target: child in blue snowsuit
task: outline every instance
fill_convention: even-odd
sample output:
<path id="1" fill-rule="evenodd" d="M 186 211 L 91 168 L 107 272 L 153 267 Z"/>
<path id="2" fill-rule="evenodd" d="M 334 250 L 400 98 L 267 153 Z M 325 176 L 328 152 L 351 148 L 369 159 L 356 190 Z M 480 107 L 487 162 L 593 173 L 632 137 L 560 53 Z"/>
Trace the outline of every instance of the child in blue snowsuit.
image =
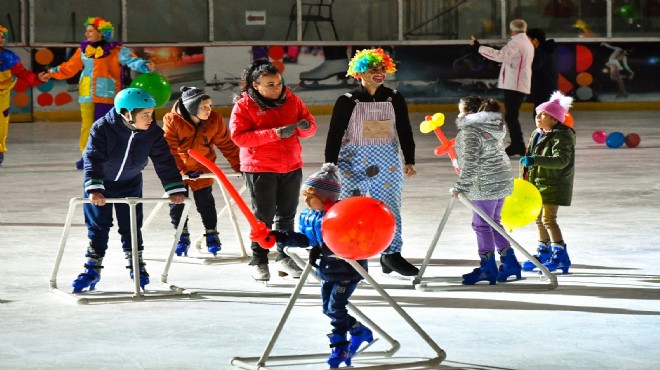
<path id="1" fill-rule="evenodd" d="M 121 203 L 106 203 L 106 198 L 142 197 L 143 180 L 142 173 L 150 158 L 160 180 L 172 203 L 177 204 L 183 203 L 185 199 L 185 190 L 181 176 L 164 137 L 163 131 L 156 123 L 154 112 L 156 103 L 153 97 L 144 90 L 135 88 L 128 88 L 119 92 L 114 101 L 114 109 L 93 124 L 83 157 L 84 165 L 84 196 L 92 202 L 83 204 L 86 225 L 88 229 L 89 246 L 87 248 L 85 270 L 73 283 L 74 293 L 79 292 L 86 288 L 93 291 L 100 278 L 100 274 L 109 239 L 109 231 L 113 224 L 112 212 L 114 207 L 123 250 L 129 263 L 130 275 L 133 279 L 131 230 L 129 205 Z M 143 205 L 139 203 L 136 207 L 137 217 L 137 237 L 139 256 L 140 284 L 143 290 L 149 280 L 141 254 L 143 248 L 141 230 L 143 214 Z"/>
<path id="2" fill-rule="evenodd" d="M 346 307 L 349 299 L 362 277 L 353 267 L 341 258 L 334 255 L 323 241 L 321 226 L 322 220 L 328 209 L 339 199 L 340 185 L 337 166 L 331 163 L 327 163 L 322 166 L 321 171 L 313 174 L 304 182 L 301 192 L 308 207 L 301 211 L 298 219 L 300 233 L 289 230 L 277 230 L 272 232 L 279 247 L 313 247 L 310 253 L 310 260 L 313 266 L 317 267 L 316 272 L 322 281 L 321 294 L 324 314 L 330 318 L 333 328 L 332 333 L 328 335 L 332 351 L 327 362 L 331 368 L 336 368 L 343 362 L 350 367 L 352 357 L 357 351 L 363 342 L 371 343 L 374 339 L 371 330 L 359 322 L 349 314 Z M 367 267 L 367 260 L 359 260 L 358 262 L 366 271 Z M 351 334 L 350 340 L 347 340 L 347 333 Z M 321 261 L 316 264 L 318 257 Z"/>

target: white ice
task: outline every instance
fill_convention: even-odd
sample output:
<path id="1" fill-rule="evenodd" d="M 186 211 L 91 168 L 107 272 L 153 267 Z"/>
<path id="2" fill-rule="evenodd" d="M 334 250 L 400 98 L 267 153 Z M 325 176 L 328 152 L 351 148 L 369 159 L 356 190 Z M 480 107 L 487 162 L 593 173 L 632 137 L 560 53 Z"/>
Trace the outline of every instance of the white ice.
<path id="1" fill-rule="evenodd" d="M 573 263 L 569 275 L 558 275 L 559 287 L 555 290 L 516 291 L 507 286 L 548 282 L 529 272 L 523 281 L 498 286 L 460 286 L 460 275 L 477 266 L 475 238 L 470 226 L 470 212 L 460 203 L 454 208 L 424 277 L 438 277 L 444 282 L 430 291 L 413 290 L 411 282 L 382 276 L 375 258 L 370 264 L 370 272 L 448 355 L 438 369 L 660 369 L 660 166 L 660 135 L 657 111 L 575 111 L 574 116 L 578 137 L 574 205 L 560 208 L 559 220 Z M 82 174 L 75 167 L 79 126 L 77 122 L 11 123 L 4 166 L 0 170 L 0 369 L 230 369 L 232 357 L 261 357 L 296 282 L 274 276 L 269 287 L 252 281 L 246 263 L 204 265 L 174 261 L 167 281 L 198 292 L 198 298 L 78 305 L 48 291 L 70 198 L 82 195 Z M 406 180 L 403 204 L 404 240 L 403 255 L 419 266 L 449 200 L 448 190 L 456 177 L 448 159 L 432 154 L 439 142 L 433 134 L 424 135 L 415 129 L 418 176 Z M 329 321 L 321 312 L 317 283 L 306 286 L 271 355 L 328 353 Z M 389 364 L 432 357 L 433 353 L 408 325 L 367 286 L 358 289 L 352 301 L 401 344 L 401 349 L 391 358 L 378 359 L 377 363 Z M 167 290 L 158 284 L 174 233 L 166 211 L 162 209 L 153 224 L 144 231 L 147 266 L 152 278 L 147 293 Z M 57 278 L 58 287 L 68 291 L 71 282 L 83 269 L 86 234 L 81 210 L 77 210 Z M 133 287 L 126 268 L 114 228 L 98 294 L 131 294 Z M 305 176 L 319 170 L 330 116 L 318 116 L 318 135 L 304 142 Z M 634 132 L 641 136 L 640 147 L 612 149 L 592 142 L 591 135 L 594 130 Z M 221 217 L 222 254 L 234 255 L 239 251 L 228 217 Z M 536 228 L 532 224 L 512 232 L 512 236 L 532 254 L 536 248 Z M 151 166 L 145 172 L 145 197 L 160 197 L 163 192 Z M 323 360 L 299 365 L 278 363 L 276 369 L 324 369 Z M 199 217 L 193 209 L 190 224 L 194 236 L 203 232 Z M 443 129 L 449 138 L 456 135 L 451 112 Z M 531 112 L 521 112 L 527 136 L 531 130 Z M 246 244 L 250 228 L 239 213 L 239 223 Z M 423 120 L 424 113 L 411 114 L 414 127 Z M 370 350 L 382 350 L 387 344 L 380 340 Z M 375 363 L 355 358 L 355 367 Z M 215 190 L 218 207 L 223 205 L 219 190 Z M 146 205 L 145 215 L 154 207 Z"/>

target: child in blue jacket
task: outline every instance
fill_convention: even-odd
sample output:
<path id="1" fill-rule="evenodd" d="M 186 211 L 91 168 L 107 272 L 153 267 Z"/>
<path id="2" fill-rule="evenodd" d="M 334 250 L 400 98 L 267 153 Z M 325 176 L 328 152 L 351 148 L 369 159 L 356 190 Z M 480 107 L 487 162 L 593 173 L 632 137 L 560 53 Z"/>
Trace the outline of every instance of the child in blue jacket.
<path id="1" fill-rule="evenodd" d="M 357 351 L 363 342 L 371 343 L 374 339 L 371 330 L 359 322 L 349 314 L 346 307 L 349 299 L 362 277 L 352 266 L 332 252 L 323 241 L 321 226 L 322 220 L 329 208 L 338 201 L 340 192 L 340 184 L 337 166 L 332 163 L 327 163 L 322 166 L 321 171 L 313 174 L 304 182 L 301 193 L 305 198 L 305 203 L 309 207 L 301 211 L 298 219 L 300 232 L 276 230 L 272 232 L 279 247 L 313 247 L 310 253 L 310 260 L 322 282 L 321 293 L 324 314 L 330 318 L 333 328 L 332 333 L 328 334 L 332 351 L 327 362 L 331 368 L 336 368 L 343 362 L 350 367 L 352 357 Z M 367 270 L 367 260 L 359 260 L 358 263 Z M 350 340 L 347 340 L 347 333 L 351 334 Z M 316 259 L 321 259 L 317 265 Z"/>
<path id="2" fill-rule="evenodd" d="M 163 131 L 156 123 L 154 112 L 156 103 L 153 97 L 144 90 L 135 88 L 128 88 L 119 92 L 114 101 L 114 109 L 93 124 L 83 156 L 84 166 L 84 195 L 92 202 L 83 204 L 85 220 L 88 231 L 89 244 L 87 248 L 85 270 L 73 283 L 74 293 L 80 292 L 86 288 L 93 291 L 100 278 L 102 262 L 108 246 L 109 232 L 113 222 L 112 210 L 115 210 L 122 247 L 129 265 L 131 279 L 133 277 L 130 211 L 128 204 L 118 203 L 106 203 L 106 198 L 142 197 L 143 180 L 142 173 L 150 158 L 163 186 L 170 198 L 170 202 L 176 204 L 184 203 L 185 197 L 185 190 L 181 176 L 164 137 Z M 150 282 L 142 258 L 143 248 L 141 230 L 143 215 L 142 203 L 136 206 L 137 215 L 140 282 L 142 289 Z"/>

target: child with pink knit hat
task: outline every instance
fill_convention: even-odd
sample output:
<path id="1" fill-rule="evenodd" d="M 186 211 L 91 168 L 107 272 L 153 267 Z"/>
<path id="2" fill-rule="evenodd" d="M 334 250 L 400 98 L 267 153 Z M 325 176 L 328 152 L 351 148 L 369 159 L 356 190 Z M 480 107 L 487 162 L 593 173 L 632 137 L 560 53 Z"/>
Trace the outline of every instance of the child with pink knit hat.
<path id="1" fill-rule="evenodd" d="M 567 273 L 571 263 L 563 236 L 560 228 L 556 221 L 559 206 L 570 206 L 572 198 L 573 183 L 575 166 L 575 148 L 576 138 L 575 131 L 564 123 L 573 98 L 565 96 L 557 90 L 551 96 L 548 101 L 539 105 L 536 109 L 536 129 L 532 134 L 528 144 L 525 156 L 520 159 L 523 169 L 523 178 L 535 185 L 540 192 L 543 202 L 542 210 L 536 221 L 538 229 L 539 243 L 535 258 L 551 271 L 562 270 L 563 273 Z M 535 266 L 531 261 L 527 261 L 522 264 L 522 269 L 526 271 L 532 271 Z"/>

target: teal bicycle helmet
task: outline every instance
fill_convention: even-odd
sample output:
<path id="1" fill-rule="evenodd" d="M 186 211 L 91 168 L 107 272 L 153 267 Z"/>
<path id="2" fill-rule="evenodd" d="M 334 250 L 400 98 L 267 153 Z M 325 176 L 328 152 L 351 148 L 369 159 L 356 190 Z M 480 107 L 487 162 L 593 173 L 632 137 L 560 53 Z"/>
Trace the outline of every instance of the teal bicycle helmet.
<path id="1" fill-rule="evenodd" d="M 127 111 L 131 112 L 135 109 L 154 107 L 157 105 L 155 99 L 149 93 L 142 89 L 136 88 L 127 88 L 120 91 L 116 96 L 114 100 L 114 106 L 117 113 L 121 115 L 121 110 L 125 108 Z"/>

